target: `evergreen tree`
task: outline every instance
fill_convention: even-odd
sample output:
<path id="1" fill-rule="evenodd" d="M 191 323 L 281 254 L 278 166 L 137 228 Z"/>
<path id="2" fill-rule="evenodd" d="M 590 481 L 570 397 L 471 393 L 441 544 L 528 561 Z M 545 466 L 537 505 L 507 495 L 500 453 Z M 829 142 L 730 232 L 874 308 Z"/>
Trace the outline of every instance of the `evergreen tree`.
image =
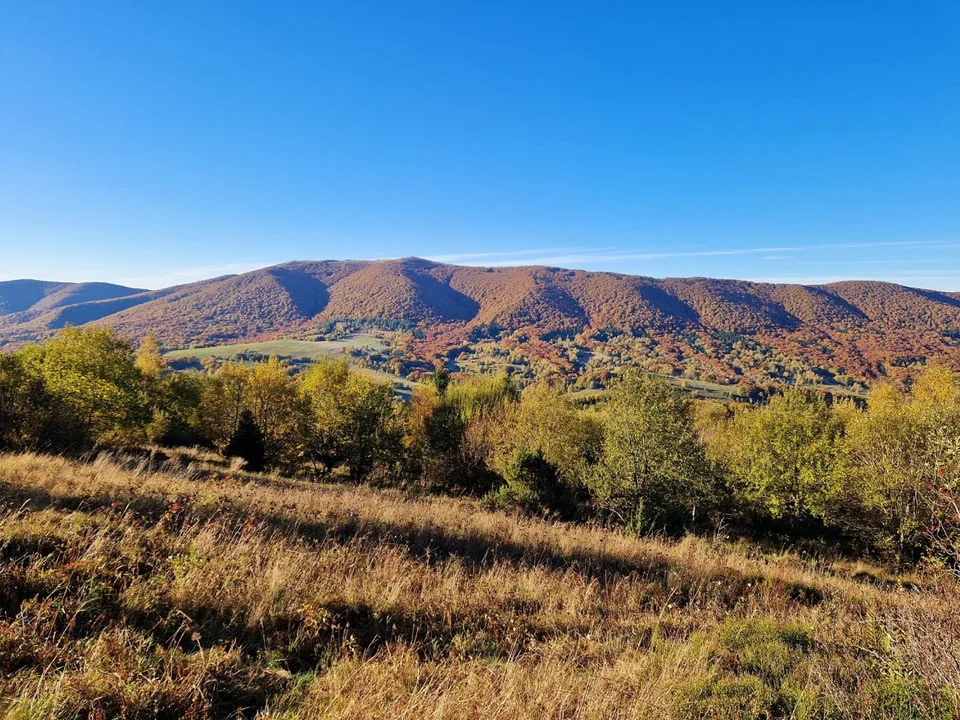
<path id="1" fill-rule="evenodd" d="M 243 410 L 238 425 L 225 450 L 226 456 L 239 457 L 246 461 L 246 469 L 255 472 L 261 471 L 264 467 L 266 450 L 263 434 L 256 423 L 253 414 L 250 410 Z"/>
<path id="2" fill-rule="evenodd" d="M 432 377 L 433 383 L 438 395 L 442 397 L 445 393 L 450 383 L 450 370 L 444 365 L 438 365 L 435 370 Z"/>

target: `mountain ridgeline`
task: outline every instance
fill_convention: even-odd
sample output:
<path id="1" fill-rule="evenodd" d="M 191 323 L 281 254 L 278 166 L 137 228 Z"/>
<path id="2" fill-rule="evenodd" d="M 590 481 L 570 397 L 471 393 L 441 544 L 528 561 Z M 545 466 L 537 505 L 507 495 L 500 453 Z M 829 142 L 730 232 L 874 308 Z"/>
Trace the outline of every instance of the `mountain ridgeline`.
<path id="1" fill-rule="evenodd" d="M 897 373 L 898 369 L 934 362 L 960 367 L 960 293 L 935 292 L 875 281 L 852 281 L 810 286 L 702 278 L 656 278 L 535 266 L 496 268 L 455 266 L 411 258 L 398 260 L 292 262 L 247 273 L 152 291 L 98 283 L 50 283 L 28 280 L 0 282 L 0 348 L 44 339 L 64 326 L 97 323 L 114 327 L 120 334 L 136 339 L 153 332 L 169 348 L 307 336 L 332 322 L 375 323 L 412 331 L 408 342 L 422 358 L 448 356 L 482 336 L 516 344 L 574 338 L 593 351 L 612 336 L 643 339 L 674 370 L 695 366 L 722 382 L 732 382 L 745 373 L 742 362 L 733 370 L 730 355 L 750 347 L 757 368 L 774 357 L 866 380 Z"/>

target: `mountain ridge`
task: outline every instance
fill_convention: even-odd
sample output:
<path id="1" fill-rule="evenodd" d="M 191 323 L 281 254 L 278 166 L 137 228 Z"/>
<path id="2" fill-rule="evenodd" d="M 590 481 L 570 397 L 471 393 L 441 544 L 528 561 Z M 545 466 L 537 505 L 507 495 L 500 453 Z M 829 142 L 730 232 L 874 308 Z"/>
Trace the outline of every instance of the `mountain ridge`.
<path id="1" fill-rule="evenodd" d="M 100 323 L 136 340 L 152 331 L 170 347 L 250 341 L 309 334 L 334 322 L 377 323 L 418 330 L 407 345 L 420 358 L 443 357 L 483 333 L 504 339 L 532 337 L 547 341 L 552 337 L 576 335 L 586 342 L 610 332 L 651 339 L 668 365 L 705 367 L 732 382 L 738 373 L 724 372 L 725 356 L 749 346 L 785 358 L 868 379 L 890 374 L 890 369 L 933 361 L 960 366 L 960 293 L 939 292 L 877 281 L 845 281 L 814 285 L 765 283 L 704 277 L 663 278 L 542 266 L 496 267 L 457 266 L 412 257 L 395 260 L 293 261 L 248 272 L 157 290 L 144 290 L 100 283 L 45 283 L 41 281 L 0 282 L 0 347 L 47 338 L 66 324 Z"/>

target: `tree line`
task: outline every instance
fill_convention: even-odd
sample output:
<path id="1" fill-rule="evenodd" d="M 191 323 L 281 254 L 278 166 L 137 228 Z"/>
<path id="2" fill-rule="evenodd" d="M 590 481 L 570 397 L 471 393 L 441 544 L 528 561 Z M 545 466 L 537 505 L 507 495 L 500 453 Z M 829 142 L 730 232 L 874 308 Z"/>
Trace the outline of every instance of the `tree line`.
<path id="1" fill-rule="evenodd" d="M 832 402 L 815 393 L 788 387 L 762 404 L 727 404 L 693 401 L 646 372 L 626 372 L 601 402 L 583 406 L 558 390 L 537 384 L 520 392 L 508 378 L 478 377 L 455 380 L 442 367 L 415 390 L 409 404 L 397 399 L 390 384 L 350 367 L 346 360 L 325 359 L 298 373 L 276 359 L 251 364 L 229 363 L 208 372 L 171 372 L 154 337 L 136 348 L 108 328 L 67 328 L 50 341 L 0 356 L 0 450 L 79 454 L 99 447 L 204 446 L 243 460 L 249 471 L 272 469 L 295 476 L 352 481 L 482 497 L 489 506 L 565 520 L 600 520 L 643 532 L 726 532 L 843 547 L 902 563 L 937 562 L 955 568 L 960 552 L 960 383 L 955 373 L 930 367 L 906 390 L 888 385 L 874 389 L 865 405 L 841 400 Z"/>

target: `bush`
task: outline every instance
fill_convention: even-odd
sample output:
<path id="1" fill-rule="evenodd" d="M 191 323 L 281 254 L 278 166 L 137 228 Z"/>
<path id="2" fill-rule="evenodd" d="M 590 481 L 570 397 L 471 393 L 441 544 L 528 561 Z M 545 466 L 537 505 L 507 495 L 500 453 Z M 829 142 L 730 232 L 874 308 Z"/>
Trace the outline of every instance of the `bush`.
<path id="1" fill-rule="evenodd" d="M 959 560 L 951 550 L 957 548 L 957 495 L 960 490 L 960 391 L 955 374 L 936 368 L 928 371 L 916 381 L 911 396 L 892 387 L 881 387 L 872 393 L 866 411 L 851 411 L 836 467 L 836 479 L 840 492 L 829 517 L 868 548 L 900 562 L 911 562 L 931 552 L 951 562 Z"/>
<path id="2" fill-rule="evenodd" d="M 807 675 L 814 645 L 810 628 L 796 623 L 782 623 L 769 618 L 749 618 L 725 621 L 715 633 L 703 634 L 700 638 L 709 644 L 711 659 L 716 663 L 717 675 L 696 682 L 682 689 L 678 698 L 679 709 L 684 717 L 737 718 L 753 719 L 780 717 L 819 717 L 827 712 L 827 700 Z"/>
<path id="3" fill-rule="evenodd" d="M 75 453 L 89 448 L 92 441 L 86 425 L 67 403 L 50 391 L 42 374 L 42 352 L 24 351 L 11 355 L 0 355 L 0 450 L 39 450 L 56 453 Z"/>
<path id="4" fill-rule="evenodd" d="M 562 518 L 568 519 L 576 515 L 576 502 L 572 492 L 560 481 L 556 467 L 546 460 L 542 451 L 530 452 L 524 449 L 518 449 L 504 474 L 505 483 L 500 487 L 486 496 L 485 501 L 488 507 L 510 510 L 516 510 L 528 515 L 551 515 Z"/>
<path id="5" fill-rule="evenodd" d="M 505 422 L 506 408 L 517 401 L 517 393 L 509 379 L 477 378 L 447 387 L 442 396 L 433 388 L 423 388 L 414 394 L 409 414 L 408 433 L 411 472 L 419 476 L 419 481 L 427 488 L 449 492 L 467 492 L 477 495 L 489 492 L 500 480 L 494 469 L 494 456 L 499 445 L 500 431 Z"/>
<path id="6" fill-rule="evenodd" d="M 772 398 L 768 404 L 760 408 L 744 408 L 739 411 L 715 440 L 715 445 L 733 484 L 733 490 L 739 505 L 757 516 L 779 520 L 790 527 L 805 528 L 811 519 L 823 518 L 832 495 L 831 481 L 838 437 L 842 435 L 843 425 L 823 399 L 816 394 L 797 388 L 788 388 L 785 392 Z"/>
<path id="7" fill-rule="evenodd" d="M 682 691 L 678 702 L 678 708 L 683 717 L 696 718 L 710 718 L 714 720 L 762 720 L 771 716 L 769 711 L 775 700 L 775 693 L 757 678 L 749 676 L 745 677 L 726 677 L 697 682 Z"/>
<path id="8" fill-rule="evenodd" d="M 47 389 L 75 414 L 84 419 L 92 437 L 99 442 L 124 445 L 144 439 L 144 430 L 152 415 L 149 407 L 141 373 L 135 365 L 133 351 L 129 342 L 117 336 L 112 329 L 99 327 L 81 328 L 67 327 L 60 335 L 45 346 L 42 361 L 42 371 Z"/>
<path id="9" fill-rule="evenodd" d="M 346 360 L 323 360 L 306 371 L 297 388 L 307 407 L 305 457 L 329 469 L 338 464 L 344 464 L 353 480 L 391 480 L 402 454 L 402 411 L 390 386 L 351 371 Z"/>

